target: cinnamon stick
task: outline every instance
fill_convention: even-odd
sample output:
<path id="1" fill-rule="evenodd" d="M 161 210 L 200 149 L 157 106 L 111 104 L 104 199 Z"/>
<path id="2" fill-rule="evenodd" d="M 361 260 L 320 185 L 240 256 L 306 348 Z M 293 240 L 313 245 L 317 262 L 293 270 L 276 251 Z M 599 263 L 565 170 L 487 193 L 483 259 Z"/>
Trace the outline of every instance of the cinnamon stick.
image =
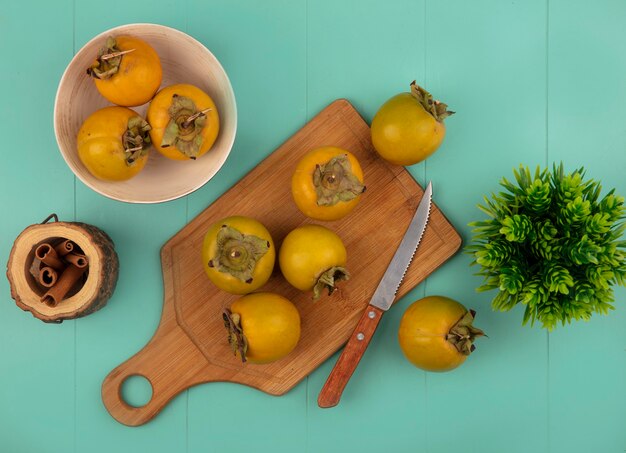
<path id="1" fill-rule="evenodd" d="M 75 245 L 72 241 L 68 240 L 65 240 L 54 247 L 55 250 L 59 256 L 63 257 L 69 253 L 73 252 L 75 247 Z"/>
<path id="2" fill-rule="evenodd" d="M 57 306 L 65 297 L 70 290 L 86 270 L 86 267 L 81 268 L 71 264 L 61 273 L 55 285 L 48 290 L 41 298 L 41 301 L 47 304 L 48 306 L 53 307 Z"/>
<path id="3" fill-rule="evenodd" d="M 49 266 L 45 266 L 40 269 L 38 278 L 38 282 L 43 286 L 49 288 L 54 286 L 57 281 L 58 277 L 58 272 Z"/>
<path id="4" fill-rule="evenodd" d="M 62 270 L 66 267 L 61 260 L 60 260 L 56 251 L 49 243 L 44 243 L 39 245 L 35 251 L 35 256 L 48 266 L 56 270 Z"/>
<path id="5" fill-rule="evenodd" d="M 39 281 L 40 273 L 41 261 L 38 257 L 34 257 L 33 261 L 30 267 L 29 271 L 35 280 Z"/>
<path id="6" fill-rule="evenodd" d="M 68 253 L 64 258 L 67 262 L 76 266 L 80 268 L 84 268 L 87 266 L 88 262 L 87 257 L 84 255 L 77 253 Z"/>

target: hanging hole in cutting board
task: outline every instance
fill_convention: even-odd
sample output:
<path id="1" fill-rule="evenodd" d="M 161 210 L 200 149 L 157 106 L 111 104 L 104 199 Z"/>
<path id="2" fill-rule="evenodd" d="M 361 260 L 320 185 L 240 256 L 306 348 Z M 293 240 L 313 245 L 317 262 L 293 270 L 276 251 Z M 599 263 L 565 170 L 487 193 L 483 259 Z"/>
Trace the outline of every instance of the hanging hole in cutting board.
<path id="1" fill-rule="evenodd" d="M 129 405 L 136 408 L 142 407 L 148 404 L 152 398 L 153 394 L 153 389 L 149 380 L 145 377 L 138 374 L 128 376 L 122 383 L 121 390 L 122 399 Z"/>

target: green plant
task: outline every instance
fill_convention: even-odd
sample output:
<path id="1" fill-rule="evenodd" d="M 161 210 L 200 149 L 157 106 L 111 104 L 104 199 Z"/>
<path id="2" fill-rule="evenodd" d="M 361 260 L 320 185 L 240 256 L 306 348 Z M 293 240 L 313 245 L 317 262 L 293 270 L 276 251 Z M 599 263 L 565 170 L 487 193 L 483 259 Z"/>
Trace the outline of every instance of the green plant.
<path id="1" fill-rule="evenodd" d="M 491 303 L 495 310 L 506 311 L 520 303 L 526 306 L 523 323 L 540 321 L 544 327 L 551 330 L 558 324 L 582 319 L 588 320 L 594 312 L 606 314 L 611 308 L 614 300 L 612 285 L 626 285 L 626 241 L 621 238 L 624 231 L 624 198 L 611 191 L 601 198 L 601 184 L 591 179 L 585 180 L 584 167 L 565 175 L 562 164 L 554 164 L 552 172 L 538 167 L 533 176 L 528 167 L 520 166 L 514 173 L 517 185 L 503 177 L 500 184 L 506 190 L 484 198 L 485 205 L 478 206 L 490 219 L 470 223 L 474 234 L 472 244 L 466 249 L 473 257 L 472 265 L 479 265 L 482 269 L 477 273 L 485 278 L 478 291 L 500 290 Z"/>

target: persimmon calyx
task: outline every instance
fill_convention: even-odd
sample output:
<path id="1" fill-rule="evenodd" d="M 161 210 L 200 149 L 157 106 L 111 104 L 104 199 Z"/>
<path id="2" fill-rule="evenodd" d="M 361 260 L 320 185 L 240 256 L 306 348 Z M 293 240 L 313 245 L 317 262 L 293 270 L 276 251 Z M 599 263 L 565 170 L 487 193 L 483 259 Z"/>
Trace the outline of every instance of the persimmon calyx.
<path id="1" fill-rule="evenodd" d="M 320 206 L 333 206 L 340 202 L 346 202 L 354 199 L 364 192 L 366 188 L 353 173 L 351 165 L 347 155 L 343 154 L 332 158 L 329 162 L 321 164 L 317 164 L 313 174 L 313 184 L 315 188 L 317 197 L 317 204 Z"/>
<path id="2" fill-rule="evenodd" d="M 416 80 L 410 84 L 411 94 L 412 96 L 417 99 L 424 109 L 434 117 L 436 121 L 442 122 L 446 118 L 454 114 L 454 111 L 449 111 L 447 104 L 441 102 L 433 99 L 433 96 L 428 91 L 416 84 Z"/>
<path id="3" fill-rule="evenodd" d="M 96 60 L 87 70 L 87 74 L 94 78 L 105 80 L 113 77 L 118 72 L 123 56 L 136 50 L 135 49 L 121 50 L 117 47 L 116 38 L 109 36 L 104 46 L 100 48 Z"/>
<path id="4" fill-rule="evenodd" d="M 324 289 L 328 289 L 328 294 L 330 295 L 336 290 L 336 284 L 340 281 L 347 281 L 350 277 L 350 275 L 346 268 L 341 266 L 334 266 L 320 274 L 313 288 L 313 300 L 318 300 L 321 296 Z"/>
<path id="5" fill-rule="evenodd" d="M 163 137 L 160 146 L 164 148 L 172 146 L 191 159 L 195 160 L 201 148 L 203 141 L 202 131 L 206 125 L 208 120 L 207 114 L 211 109 L 199 110 L 193 100 L 184 96 L 174 94 L 172 97 L 172 102 L 168 110 L 168 114 L 170 119 L 165 129 Z"/>
<path id="6" fill-rule="evenodd" d="M 473 343 L 476 337 L 485 336 L 482 330 L 477 328 L 472 325 L 475 317 L 475 311 L 469 309 L 450 330 L 445 339 L 454 346 L 462 354 L 468 356 L 474 351 L 475 347 Z"/>
<path id="7" fill-rule="evenodd" d="M 126 164 L 130 166 L 139 158 L 147 154 L 147 149 L 151 143 L 149 133 L 151 127 L 144 119 L 137 115 L 128 119 L 127 128 L 122 137 L 122 143 L 124 148 Z"/>
<path id="8" fill-rule="evenodd" d="M 235 356 L 238 353 L 245 364 L 248 346 L 248 342 L 241 326 L 241 316 L 237 313 L 232 313 L 230 309 L 225 309 L 222 315 L 225 326 L 228 332 L 228 341 Z"/>
<path id="9" fill-rule="evenodd" d="M 242 234 L 239 230 L 227 225 L 222 225 L 217 235 L 216 242 L 216 252 L 213 258 L 209 261 L 209 266 L 215 268 L 219 271 L 230 275 L 246 283 L 252 283 L 254 270 L 259 260 L 266 254 L 270 247 L 270 243 L 266 240 L 253 235 Z"/>

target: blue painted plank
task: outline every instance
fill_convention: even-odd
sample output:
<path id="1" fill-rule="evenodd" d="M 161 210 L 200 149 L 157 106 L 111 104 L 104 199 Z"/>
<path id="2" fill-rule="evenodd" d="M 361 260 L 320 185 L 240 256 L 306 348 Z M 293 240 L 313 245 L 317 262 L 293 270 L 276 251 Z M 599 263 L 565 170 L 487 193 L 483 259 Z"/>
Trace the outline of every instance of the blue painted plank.
<path id="1" fill-rule="evenodd" d="M 180 451 L 186 443 L 186 418 L 187 402 L 185 394 L 180 395 L 166 406 L 153 421 L 138 428 L 130 428 L 120 424 L 109 415 L 101 401 L 101 384 L 106 375 L 114 368 L 131 357 L 147 343 L 158 327 L 163 305 L 163 291 L 160 260 L 160 247 L 185 224 L 185 200 L 163 204 L 138 206 L 108 200 L 84 187 L 79 187 L 77 194 L 77 219 L 96 225 L 108 233 L 114 241 L 120 264 L 120 275 L 114 295 L 102 310 L 83 319 L 77 326 L 77 380 L 76 384 L 77 412 L 77 451 L 103 452 L 130 447 L 157 452 Z M 131 392 L 130 397 L 139 396 Z"/>
<path id="2" fill-rule="evenodd" d="M 542 0 L 523 2 L 504 2 L 485 0 L 473 2 L 445 1 L 429 2 L 427 6 L 427 30 L 426 87 L 458 113 L 447 120 L 447 136 L 440 150 L 426 161 L 426 177 L 433 180 L 435 201 L 459 231 L 467 245 L 472 237 L 467 223 L 485 217 L 476 207 L 483 195 L 499 190 L 498 182 L 502 176 L 512 177 L 512 168 L 521 163 L 532 166 L 545 163 L 546 147 L 546 2 Z M 477 340 L 477 349 L 460 369 L 444 374 L 429 373 L 426 378 L 427 394 L 427 452 L 447 453 L 462 443 L 464 451 L 482 453 L 547 451 L 547 347 L 545 331 L 521 326 L 522 310 L 516 309 L 509 313 L 494 313 L 489 306 L 495 292 L 477 294 L 474 289 L 481 284 L 481 278 L 471 275 L 477 270 L 469 267 L 470 256 L 459 254 L 426 281 L 427 294 L 439 294 L 451 297 L 478 311 L 476 325 L 485 330 L 490 338 Z"/>
<path id="3" fill-rule="evenodd" d="M 0 166 L 0 204 L 2 211 L 0 222 L 0 260 L 6 264 L 14 240 L 27 225 L 41 222 L 53 210 L 64 220 L 73 220 L 74 196 L 73 176 L 66 166 L 57 148 L 52 125 L 53 106 L 57 83 L 72 52 L 72 19 L 64 11 L 71 10 L 71 0 L 55 4 L 39 2 L 36 15 L 26 15 L 20 2 L 5 3 L 0 10 L 0 52 L 5 63 L 0 74 L 0 95 L 3 100 L 0 110 L 0 129 L 3 139 L 2 162 Z M 10 296 L 8 281 L 2 276 L 0 283 L 0 451 L 23 452 L 74 451 L 75 324 L 70 321 L 59 325 L 45 324 L 17 307 Z M 36 30 L 28 34 L 24 30 Z"/>
<path id="4" fill-rule="evenodd" d="M 209 5 L 203 1 L 191 0 L 188 32 L 210 49 L 222 63 L 230 78 L 237 99 L 238 117 L 238 130 L 235 145 L 224 167 L 206 186 L 189 196 L 189 221 L 210 204 L 305 123 L 306 70 L 305 61 L 305 1 L 274 0 L 270 2 L 230 1 L 216 1 Z M 282 397 L 269 396 L 254 389 L 235 384 L 212 383 L 193 388 L 189 392 L 189 451 L 227 451 L 231 452 L 264 451 L 282 452 L 305 451 L 306 389 L 304 382 Z"/>
<path id="5" fill-rule="evenodd" d="M 448 120 L 448 135 L 441 149 L 425 163 L 409 168 L 418 181 L 434 180 L 436 202 L 468 242 L 467 222 L 483 217 L 474 205 L 520 162 L 530 165 L 563 160 L 569 169 L 585 164 L 588 174 L 624 195 L 626 86 L 623 82 L 626 5 L 622 0 L 603 0 L 596 3 L 537 0 L 527 2 L 394 0 L 386 2 L 286 1 L 123 1 L 8 2 L 0 11 L 0 50 L 6 65 L 0 76 L 0 126 L 6 149 L 0 165 L 0 201 L 6 214 L 0 221 L 0 258 L 6 261 L 13 240 L 23 228 L 55 210 L 62 219 L 87 221 L 105 229 L 115 240 L 122 266 L 118 289 L 107 307 L 92 316 L 60 325 L 45 325 L 13 305 L 6 280 L 0 278 L 0 452 L 119 451 L 405 451 L 450 452 L 462 446 L 466 452 L 622 452 L 626 446 L 626 356 L 626 290 L 617 290 L 617 309 L 608 316 L 561 328 L 549 336 L 539 328 L 521 327 L 521 310 L 496 314 L 489 309 L 490 294 L 475 294 L 480 279 L 471 275 L 468 256 L 458 255 L 389 311 L 337 409 L 321 410 L 316 405 L 317 395 L 337 357 L 331 359 L 288 394 L 278 399 L 240 385 L 215 383 L 197 387 L 173 401 L 156 419 L 141 428 L 127 428 L 112 420 L 101 403 L 100 386 L 104 375 L 143 346 L 157 328 L 162 304 L 162 284 L 158 250 L 164 242 L 334 98 L 347 97 L 369 121 L 385 99 L 406 88 L 415 78 L 459 113 Z M 239 106 L 239 131 L 234 150 L 219 175 L 187 199 L 156 206 L 134 206 L 114 202 L 97 195 L 75 180 L 57 150 L 52 125 L 52 107 L 57 83 L 74 50 L 105 28 L 132 22 L 157 22 L 189 32 L 216 53 L 232 80 Z M 425 294 L 445 294 L 479 310 L 477 322 L 491 338 L 479 340 L 477 352 L 458 370 L 445 374 L 426 374 L 404 361 L 395 336 L 404 308 Z M 36 106 L 41 128 L 34 134 L 25 121 Z"/>
<path id="6" fill-rule="evenodd" d="M 348 98 L 369 123 L 383 102 L 400 91 L 408 90 L 410 81 L 424 78 L 424 1 L 350 2 L 337 2 L 326 0 L 308 3 L 307 40 L 307 115 L 310 119 L 321 109 L 336 98 Z M 422 403 L 425 397 L 424 374 L 405 361 L 397 345 L 397 327 L 401 316 L 408 303 L 424 295 L 421 287 L 413 291 L 391 309 L 384 317 L 367 351 L 345 390 L 339 405 L 331 409 L 320 409 L 317 405 L 317 397 L 337 358 L 337 354 L 328 360 L 308 378 L 308 446 L 310 452 L 332 452 L 355 451 L 363 452 L 396 451 L 413 451 L 424 448 L 426 435 L 426 412 Z"/>
<path id="7" fill-rule="evenodd" d="M 626 196 L 626 130 L 623 125 L 626 114 L 626 87 L 624 80 L 626 61 L 623 46 L 626 41 L 626 2 L 608 0 L 597 2 L 550 0 L 549 21 L 549 90 L 548 107 L 549 157 L 551 161 L 563 161 L 568 171 L 585 165 L 588 177 L 602 181 L 605 191 L 614 187 L 620 195 Z M 550 446 L 552 452 L 582 453 L 591 451 L 606 452 L 623 452 L 626 446 L 626 289 L 618 288 L 615 294 L 616 310 L 607 316 L 595 315 L 589 323 L 579 322 L 559 329 L 550 336 L 549 402 L 550 406 Z"/>
<path id="8" fill-rule="evenodd" d="M 290 136 L 304 125 L 306 113 L 306 89 L 305 14 L 304 1 L 275 0 L 271 2 L 219 1 L 209 6 L 202 1 L 191 0 L 190 10 L 196 12 L 189 18 L 189 33 L 213 52 L 225 69 L 233 87 L 237 103 L 238 123 L 236 140 L 232 151 L 220 172 L 202 188 L 189 196 L 189 220 L 191 220 L 227 189 L 233 185 Z"/>
<path id="9" fill-rule="evenodd" d="M 150 423 L 137 428 L 130 428 L 120 424 L 109 415 L 102 402 L 100 394 L 103 378 L 115 367 L 140 350 L 154 334 L 160 319 L 163 303 L 162 278 L 159 253 L 161 246 L 186 223 L 186 199 L 182 199 L 158 205 L 135 205 L 116 202 L 99 195 L 77 181 L 76 215 L 79 220 L 99 226 L 113 238 L 120 261 L 120 275 L 115 294 L 103 310 L 84 319 L 77 326 L 77 378 L 76 387 L 77 409 L 77 450 L 94 452 L 115 450 L 164 452 L 181 451 L 186 448 L 187 397 L 185 393 L 176 398 Z M 187 12 L 186 3 L 172 2 L 155 3 L 147 0 L 130 2 L 116 0 L 107 3 L 97 1 L 77 2 L 75 16 L 75 40 L 76 50 L 97 34 L 109 28 L 127 23 L 140 22 L 159 23 L 185 31 Z M 139 389 L 131 387 L 128 392 L 130 400 L 141 396 Z"/>

